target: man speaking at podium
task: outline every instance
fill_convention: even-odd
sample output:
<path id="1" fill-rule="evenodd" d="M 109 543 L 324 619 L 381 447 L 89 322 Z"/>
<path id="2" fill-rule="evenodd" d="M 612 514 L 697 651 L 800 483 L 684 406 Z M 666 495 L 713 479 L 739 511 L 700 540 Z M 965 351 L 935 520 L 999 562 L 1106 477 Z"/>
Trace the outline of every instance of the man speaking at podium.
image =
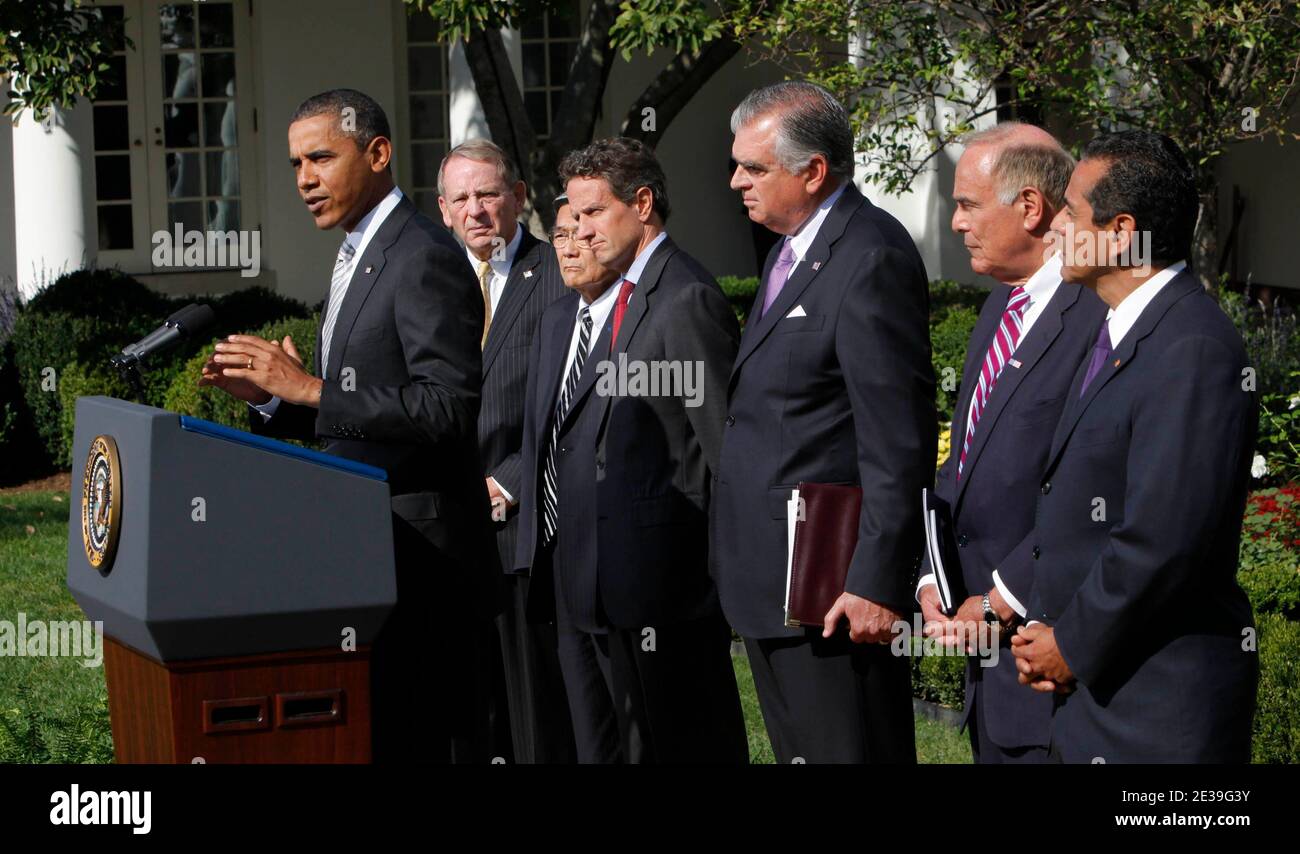
<path id="1" fill-rule="evenodd" d="M 497 610 L 500 570 L 491 538 L 489 500 L 481 471 L 476 437 L 484 308 L 479 288 L 463 250 L 395 187 L 390 167 L 392 152 L 388 119 L 373 98 L 342 88 L 310 97 L 293 113 L 288 132 L 290 160 L 300 194 L 318 229 L 343 231 L 319 331 L 314 372 L 307 372 L 290 337 L 279 343 L 239 334 L 217 344 L 200 380 L 249 403 L 252 431 L 281 438 L 323 438 L 326 452 L 387 469 L 392 494 L 398 604 L 372 648 L 373 755 L 376 761 L 486 762 L 488 656 L 491 621 Z"/>

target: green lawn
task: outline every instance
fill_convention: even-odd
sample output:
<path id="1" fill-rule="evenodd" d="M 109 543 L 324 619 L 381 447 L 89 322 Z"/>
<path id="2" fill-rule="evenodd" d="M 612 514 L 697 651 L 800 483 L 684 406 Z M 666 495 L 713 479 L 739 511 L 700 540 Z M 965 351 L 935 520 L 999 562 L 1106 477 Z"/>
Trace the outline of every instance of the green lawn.
<path id="1" fill-rule="evenodd" d="M 6 657 L 0 660 L 0 762 L 112 762 L 104 669 L 84 667 L 79 658 L 47 657 Z M 0 493 L 0 619 L 16 623 L 20 611 L 30 620 L 79 620 L 85 617 L 68 592 L 64 580 L 68 509 L 68 496 L 55 492 Z M 922 763 L 970 762 L 968 740 L 951 726 L 917 716 L 917 754 Z M 746 721 L 752 763 L 771 764 L 774 760 L 759 710 L 748 662 L 743 656 L 733 657 Z"/>

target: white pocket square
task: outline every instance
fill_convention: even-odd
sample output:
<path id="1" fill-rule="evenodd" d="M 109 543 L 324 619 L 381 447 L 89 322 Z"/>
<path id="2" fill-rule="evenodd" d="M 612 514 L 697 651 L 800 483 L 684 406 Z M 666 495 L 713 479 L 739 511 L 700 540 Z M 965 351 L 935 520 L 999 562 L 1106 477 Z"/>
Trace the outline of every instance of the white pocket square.
<path id="1" fill-rule="evenodd" d="M 786 315 L 786 318 L 791 318 L 806 317 L 807 315 L 802 305 L 798 305 Z"/>

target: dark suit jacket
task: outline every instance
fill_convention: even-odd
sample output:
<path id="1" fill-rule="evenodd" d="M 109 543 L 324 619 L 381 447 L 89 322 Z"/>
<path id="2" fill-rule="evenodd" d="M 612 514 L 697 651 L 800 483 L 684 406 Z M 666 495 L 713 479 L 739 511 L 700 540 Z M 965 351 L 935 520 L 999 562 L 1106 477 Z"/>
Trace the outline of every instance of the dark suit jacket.
<path id="1" fill-rule="evenodd" d="M 860 485 L 864 492 L 856 546 L 845 590 L 908 613 L 914 610 L 912 584 L 922 543 L 919 491 L 932 482 L 938 434 L 928 326 L 928 285 L 922 260 L 906 231 L 893 217 L 874 206 L 850 184 L 830 210 L 808 252 L 763 318 L 748 321 L 729 386 L 729 407 L 714 498 L 711 555 L 724 611 L 733 628 L 750 639 L 804 634 L 782 625 L 787 555 L 786 506 L 791 491 L 800 481 Z M 764 283 L 780 248 L 771 250 L 763 274 Z M 786 316 L 799 305 L 806 316 Z M 755 312 L 764 296 L 760 287 Z"/>
<path id="2" fill-rule="evenodd" d="M 1236 581 L 1239 539 L 1257 423 L 1256 393 L 1242 389 L 1248 357 L 1232 324 L 1192 276 L 1183 271 L 1167 284 L 1144 310 L 1082 398 L 1078 398 L 1086 361 L 1075 373 L 1068 407 L 1055 433 L 1037 501 L 1036 526 L 1027 553 L 1034 570 L 1030 616 L 1054 627 L 1059 650 L 1079 682 L 1076 692 L 1058 700 L 1052 724 L 1052 745 L 1069 762 L 1248 762 L 1258 663 L 1253 647 L 1244 651 L 1243 633 L 1253 623 L 1250 604 Z"/>
<path id="3" fill-rule="evenodd" d="M 610 348 L 613 313 L 595 341 L 560 434 L 557 459 L 559 526 L 553 563 L 570 617 L 582 631 L 600 631 L 606 626 L 632 628 L 703 617 L 718 610 L 716 592 L 707 572 L 707 511 L 723 426 L 727 377 L 738 344 L 739 330 L 733 311 L 712 276 L 668 238 L 653 252 L 636 286 L 612 354 Z M 532 566 L 540 536 L 539 475 L 580 297 L 575 293 L 552 304 L 543 317 L 529 389 L 524 447 L 525 471 L 517 565 Z M 698 406 L 690 406 L 682 396 L 612 395 L 600 375 L 622 362 L 697 364 Z M 533 593 L 550 585 L 533 583 Z"/>
<path id="4" fill-rule="evenodd" d="M 497 610 L 497 564 L 491 542 L 489 505 L 474 431 L 479 401 L 483 307 L 480 288 L 460 246 L 404 197 L 379 227 L 359 259 L 337 317 L 319 409 L 283 402 L 267 423 L 257 411 L 250 416 L 252 431 L 280 437 L 324 439 L 326 452 L 384 468 L 388 473 L 395 519 L 395 544 L 401 600 L 404 568 L 418 567 L 424 575 L 435 574 L 444 607 L 460 615 Z M 352 369 L 355 388 L 344 386 L 343 368 Z M 315 375 L 321 376 L 318 342 Z"/>
<path id="5" fill-rule="evenodd" d="M 1061 283 L 1013 354 L 1020 367 L 1010 363 L 1003 370 L 981 414 L 961 478 L 957 479 L 957 465 L 968 422 L 969 407 L 987 351 L 998 328 L 1013 288 L 997 284 L 985 301 L 968 345 L 961 388 L 952 420 L 952 452 L 936 476 L 936 494 L 951 504 L 961 563 L 961 579 L 953 579 L 956 596 L 981 595 L 994 587 L 993 570 L 1021 604 L 1028 608 L 1033 576 L 1023 564 L 1002 567 L 1002 560 L 1033 530 L 1035 505 L 1054 430 L 1065 406 L 1068 389 L 1078 365 L 1089 355 L 1107 308 L 1095 294 L 1075 284 Z M 1019 686 L 1014 656 L 1004 642 L 995 667 L 981 667 L 973 657 L 968 663 L 965 707 L 967 716 L 974 707 L 976 686 L 982 693 L 985 729 L 995 743 L 1005 748 L 1048 745 L 1053 698 Z M 923 573 L 931 571 L 925 554 Z"/>
<path id="6" fill-rule="evenodd" d="M 478 418 L 478 439 L 485 471 L 518 502 L 521 494 L 522 443 L 526 385 L 534 336 L 545 308 L 567 292 L 562 279 L 554 250 L 549 243 L 536 239 L 521 222 L 518 227 L 524 230 L 502 296 L 496 309 L 482 356 L 483 368 L 482 400 Z M 517 504 L 508 514 L 504 522 L 494 523 L 497 547 L 503 568 L 513 568 L 518 524 Z"/>

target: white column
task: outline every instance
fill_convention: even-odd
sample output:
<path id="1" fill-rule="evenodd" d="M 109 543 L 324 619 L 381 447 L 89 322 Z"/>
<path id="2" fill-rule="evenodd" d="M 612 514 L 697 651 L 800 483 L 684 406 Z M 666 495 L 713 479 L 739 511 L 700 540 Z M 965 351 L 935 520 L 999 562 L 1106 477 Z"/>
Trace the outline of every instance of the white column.
<path id="1" fill-rule="evenodd" d="M 30 111 L 24 111 L 13 131 L 14 210 L 17 278 L 19 291 L 28 300 L 64 272 L 80 269 L 93 261 L 97 241 L 87 235 L 85 197 L 80 139 L 90 139 L 80 124 L 89 124 L 89 109 L 66 111 L 55 108 L 44 122 L 34 122 Z"/>

